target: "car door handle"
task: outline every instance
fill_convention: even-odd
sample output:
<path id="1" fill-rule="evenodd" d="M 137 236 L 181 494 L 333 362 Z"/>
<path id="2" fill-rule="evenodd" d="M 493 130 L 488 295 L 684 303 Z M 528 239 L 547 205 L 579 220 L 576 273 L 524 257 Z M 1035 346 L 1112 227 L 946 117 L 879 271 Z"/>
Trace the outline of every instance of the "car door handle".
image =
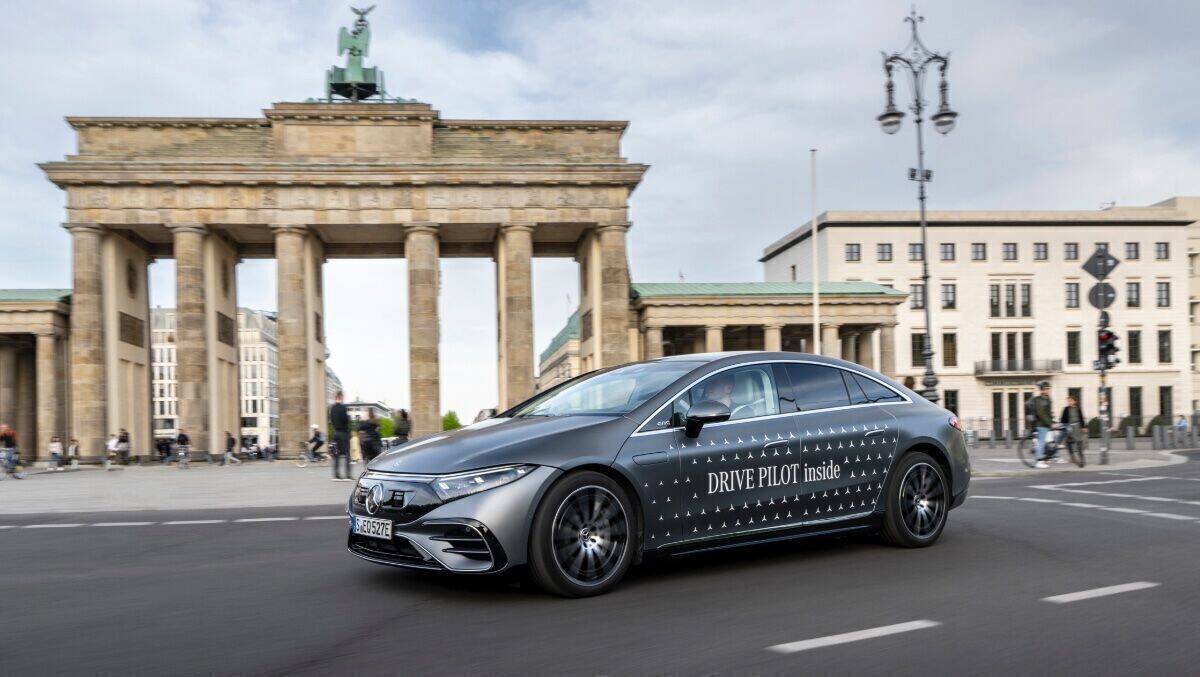
<path id="1" fill-rule="evenodd" d="M 638 465 L 650 465 L 665 462 L 669 460 L 668 454 L 662 451 L 637 455 L 633 456 L 633 462 Z"/>
<path id="2" fill-rule="evenodd" d="M 874 429 L 864 433 L 864 437 L 878 434 L 882 434 L 886 431 L 883 429 Z"/>
<path id="3" fill-rule="evenodd" d="M 763 449 L 765 450 L 769 449 L 782 447 L 787 446 L 789 440 L 777 440 L 764 444 Z"/>

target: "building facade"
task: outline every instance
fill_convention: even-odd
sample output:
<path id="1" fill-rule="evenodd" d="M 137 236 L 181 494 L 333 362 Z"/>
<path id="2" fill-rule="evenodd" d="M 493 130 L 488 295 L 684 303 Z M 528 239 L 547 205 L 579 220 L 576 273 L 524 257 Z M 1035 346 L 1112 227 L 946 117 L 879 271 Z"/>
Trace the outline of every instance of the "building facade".
<path id="1" fill-rule="evenodd" d="M 238 329 L 239 387 L 236 399 L 239 403 L 240 419 L 239 433 L 242 444 L 279 445 L 279 362 L 276 314 L 268 311 L 240 308 L 237 314 Z M 152 339 L 151 346 L 151 371 L 153 430 L 155 438 L 172 438 L 178 434 L 179 389 L 178 379 L 176 309 L 153 308 L 151 312 Z M 332 402 L 333 394 L 340 390 L 340 379 L 326 366 L 327 403 Z"/>
<path id="2" fill-rule="evenodd" d="M 389 406 L 382 402 L 357 400 L 345 403 L 347 413 L 351 420 L 358 421 L 365 420 L 368 416 L 369 412 L 373 412 L 376 418 L 391 418 L 394 412 Z"/>
<path id="3" fill-rule="evenodd" d="M 1121 262 L 1109 279 L 1118 296 L 1110 310 L 1112 328 L 1118 333 L 1121 363 L 1108 374 L 1116 422 L 1128 416 L 1143 425 L 1156 415 L 1171 416 L 1191 412 L 1194 406 L 1192 308 L 1189 267 L 1196 259 L 1191 243 L 1196 217 L 1167 202 L 1145 207 L 1121 207 L 1095 211 L 965 211 L 928 213 L 928 252 L 923 252 L 916 213 L 832 211 L 819 216 L 815 243 L 821 280 L 870 281 L 907 293 L 907 301 L 899 309 L 894 341 L 898 376 L 920 379 L 925 368 L 920 354 L 926 334 L 923 304 L 932 303 L 935 357 L 942 404 L 980 428 L 1021 428 L 1025 403 L 1039 380 L 1050 381 L 1055 405 L 1061 405 L 1069 393 L 1078 396 L 1088 418 L 1097 415 L 1099 381 L 1092 364 L 1097 358 L 1098 310 L 1089 305 L 1088 294 L 1095 281 L 1080 267 L 1098 247 L 1104 247 Z M 761 260 L 767 281 L 810 280 L 813 240 L 809 223 L 767 247 Z M 921 285 L 921 260 L 929 254 L 930 290 Z"/>

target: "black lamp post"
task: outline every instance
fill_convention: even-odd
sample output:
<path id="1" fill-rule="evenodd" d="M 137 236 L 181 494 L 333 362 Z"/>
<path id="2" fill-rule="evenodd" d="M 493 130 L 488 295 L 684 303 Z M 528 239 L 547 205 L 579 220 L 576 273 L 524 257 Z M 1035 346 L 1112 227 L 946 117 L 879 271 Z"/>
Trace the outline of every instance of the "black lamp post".
<path id="1" fill-rule="evenodd" d="M 909 179 L 918 182 L 918 192 L 921 240 L 922 286 L 924 292 L 925 332 L 922 354 L 926 369 L 922 381 L 924 398 L 936 403 L 939 399 L 937 391 L 938 380 L 934 370 L 934 332 L 932 320 L 933 300 L 929 283 L 929 254 L 926 218 L 926 184 L 932 179 L 932 172 L 926 169 L 924 163 L 923 128 L 925 110 L 924 89 L 926 75 L 933 68 L 938 69 L 940 104 L 938 110 L 931 117 L 936 131 L 947 135 L 955 126 L 957 115 L 949 106 L 946 76 L 949 56 L 928 50 L 918 36 L 918 24 L 924 20 L 914 10 L 905 20 L 911 24 L 911 40 L 903 50 L 891 54 L 883 53 L 883 64 L 886 76 L 886 106 L 884 112 L 876 118 L 886 134 L 894 134 L 900 129 L 905 113 L 895 107 L 894 95 L 893 70 L 909 75 L 912 95 L 910 109 L 914 115 L 917 143 L 917 167 L 909 169 Z"/>

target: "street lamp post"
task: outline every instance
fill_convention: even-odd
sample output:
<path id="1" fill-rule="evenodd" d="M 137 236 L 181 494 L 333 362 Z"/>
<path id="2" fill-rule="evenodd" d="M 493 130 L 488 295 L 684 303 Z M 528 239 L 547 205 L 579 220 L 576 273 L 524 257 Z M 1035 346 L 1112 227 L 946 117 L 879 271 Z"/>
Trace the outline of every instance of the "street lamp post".
<path id="1" fill-rule="evenodd" d="M 926 169 L 924 162 L 923 129 L 925 107 L 924 86 L 927 73 L 933 68 L 937 68 L 940 79 L 939 86 L 940 104 L 936 113 L 931 116 L 935 129 L 942 134 L 947 134 L 954 128 L 957 115 L 948 105 L 948 85 L 946 79 L 949 56 L 929 50 L 922 42 L 918 34 L 918 24 L 924 20 L 914 10 L 905 19 L 911 26 L 911 39 L 903 50 L 889 54 L 883 53 L 883 65 L 886 77 L 886 109 L 877 119 L 885 133 L 894 134 L 899 130 L 905 113 L 895 107 L 894 95 L 893 70 L 909 75 L 912 95 L 910 109 L 914 115 L 917 143 L 917 167 L 909 169 L 909 179 L 918 182 L 918 194 L 921 242 L 922 284 L 925 315 L 925 338 L 921 355 L 926 366 L 922 381 L 924 397 L 935 404 L 939 399 L 937 391 L 938 380 L 934 370 L 934 333 L 932 319 L 932 306 L 934 302 L 929 283 L 929 254 L 926 218 L 926 184 L 932 179 L 932 172 Z"/>

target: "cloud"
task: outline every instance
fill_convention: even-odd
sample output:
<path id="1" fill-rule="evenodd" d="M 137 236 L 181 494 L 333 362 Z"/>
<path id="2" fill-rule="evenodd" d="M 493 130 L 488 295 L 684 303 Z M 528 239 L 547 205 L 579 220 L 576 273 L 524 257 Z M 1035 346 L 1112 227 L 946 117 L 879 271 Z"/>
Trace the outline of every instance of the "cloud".
<path id="1" fill-rule="evenodd" d="M 385 69 L 391 93 L 429 101 L 447 117 L 628 119 L 624 155 L 653 166 L 632 200 L 631 263 L 637 280 L 759 280 L 761 248 L 804 220 L 809 212 L 808 148 L 819 147 L 821 209 L 912 208 L 915 188 L 904 178 L 915 157 L 911 126 L 890 138 L 873 121 L 884 103 L 879 51 L 900 49 L 906 41 L 905 4 L 887 0 L 822 3 L 609 0 L 565 3 L 454 3 L 382 2 L 372 16 L 372 61 Z M 1200 168 L 1192 75 L 1200 50 L 1191 33 L 1200 13 L 1193 3 L 1167 1 L 1146 7 L 1117 1 L 974 3 L 922 1 L 922 35 L 931 47 L 951 52 L 951 97 L 960 116 L 958 130 L 927 142 L 932 208 L 1090 208 L 1106 200 L 1145 205 L 1177 193 L 1200 194 Z M 73 152 L 63 115 L 253 115 L 272 102 L 319 95 L 324 69 L 334 61 L 335 29 L 351 19 L 341 2 L 195 2 L 47 2 L 9 7 L 0 28 L 0 56 L 4 56 L 0 181 L 0 285 L 67 285 L 69 277 L 61 195 L 32 164 Z M 334 262 L 327 273 L 330 358 L 352 395 L 408 401 L 404 262 Z M 494 269 L 485 259 L 443 262 L 443 404 L 467 417 L 496 399 Z M 568 294 L 577 302 L 575 265 L 564 259 L 535 264 L 535 339 L 540 350 L 569 313 Z M 273 266 L 251 261 L 241 266 L 241 300 L 273 305 Z M 156 265 L 155 300 L 171 303 L 172 266 Z"/>

